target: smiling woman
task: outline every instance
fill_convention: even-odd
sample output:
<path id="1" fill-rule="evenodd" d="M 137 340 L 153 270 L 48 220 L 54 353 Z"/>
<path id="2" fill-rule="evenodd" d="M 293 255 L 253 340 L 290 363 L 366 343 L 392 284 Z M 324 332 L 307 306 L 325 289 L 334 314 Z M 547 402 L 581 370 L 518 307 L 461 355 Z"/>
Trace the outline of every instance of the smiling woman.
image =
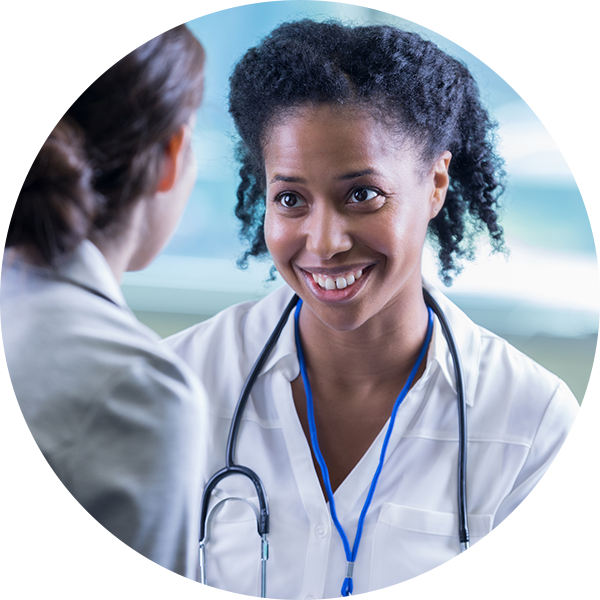
<path id="1" fill-rule="evenodd" d="M 504 246 L 496 211 L 503 176 L 493 143 L 493 127 L 468 69 L 417 35 L 386 26 L 352 27 L 306 20 L 281 25 L 241 59 L 231 77 L 230 107 L 240 138 L 241 179 L 236 212 L 250 246 L 245 257 L 269 254 L 286 285 L 259 302 L 241 303 L 167 341 L 199 373 L 208 390 L 212 422 L 211 457 L 207 465 L 202 547 L 206 558 L 205 581 L 214 586 L 245 594 L 267 593 L 254 559 L 256 526 L 247 504 L 257 512 L 265 565 L 267 534 L 270 545 L 268 596 L 280 598 L 324 598 L 366 592 L 404 581 L 450 560 L 505 519 L 539 481 L 564 441 L 576 414 L 577 402 L 565 384 L 500 338 L 478 326 L 422 277 L 421 255 L 427 235 L 437 246 L 441 276 L 448 282 L 475 248 L 475 232 L 486 231 L 496 251 Z"/>
<path id="2" fill-rule="evenodd" d="M 480 99 L 477 85 L 466 67 L 417 35 L 386 26 L 346 28 L 330 24 L 320 24 L 308 33 L 304 22 L 284 24 L 272 32 L 267 43 L 246 55 L 237 66 L 231 80 L 230 110 L 241 138 L 239 155 L 243 165 L 236 212 L 243 224 L 242 232 L 252 243 L 245 257 L 261 255 L 267 251 L 262 224 L 265 177 L 265 146 L 270 131 L 300 108 L 321 105 L 346 108 L 346 118 L 362 110 L 391 134 L 386 141 L 393 146 L 412 148 L 424 173 L 448 150 L 453 156 L 449 171 L 451 178 L 441 212 L 429 227 L 432 240 L 437 245 L 442 278 L 448 284 L 460 269 L 460 259 L 473 253 L 476 242 L 470 228 L 487 229 L 494 250 L 503 248 L 503 231 L 498 223 L 496 211 L 503 173 L 493 142 L 495 127 Z"/>

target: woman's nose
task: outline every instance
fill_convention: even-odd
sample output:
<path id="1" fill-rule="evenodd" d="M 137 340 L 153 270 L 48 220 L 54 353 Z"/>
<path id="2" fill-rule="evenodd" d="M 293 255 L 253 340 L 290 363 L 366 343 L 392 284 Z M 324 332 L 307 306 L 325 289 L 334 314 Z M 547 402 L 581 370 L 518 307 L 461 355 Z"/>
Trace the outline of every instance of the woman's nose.
<path id="1" fill-rule="evenodd" d="M 331 259 L 336 254 L 350 250 L 353 244 L 347 221 L 347 220 L 334 209 L 330 207 L 315 207 L 312 211 L 307 223 L 306 250 L 323 260 Z"/>

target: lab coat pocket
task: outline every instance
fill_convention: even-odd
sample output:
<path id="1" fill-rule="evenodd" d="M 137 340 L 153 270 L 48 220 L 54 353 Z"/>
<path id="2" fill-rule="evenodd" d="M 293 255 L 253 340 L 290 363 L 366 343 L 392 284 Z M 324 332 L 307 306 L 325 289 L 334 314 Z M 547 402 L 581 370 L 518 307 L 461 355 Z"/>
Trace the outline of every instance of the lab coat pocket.
<path id="1" fill-rule="evenodd" d="M 374 533 L 371 578 L 371 589 L 378 589 L 392 585 L 419 575 L 449 560 L 461 552 L 458 537 L 458 514 L 418 509 L 390 503 L 383 503 Z M 492 530 L 492 515 L 469 515 L 469 528 L 472 544 Z"/>
<path id="2" fill-rule="evenodd" d="M 255 510 L 258 506 L 258 499 L 254 497 L 226 497 L 223 493 L 215 494 L 208 532 L 208 540 L 206 546 L 206 573 L 208 585 L 238 593 L 253 596 L 260 596 L 260 563 L 261 540 L 258 532 Z"/>

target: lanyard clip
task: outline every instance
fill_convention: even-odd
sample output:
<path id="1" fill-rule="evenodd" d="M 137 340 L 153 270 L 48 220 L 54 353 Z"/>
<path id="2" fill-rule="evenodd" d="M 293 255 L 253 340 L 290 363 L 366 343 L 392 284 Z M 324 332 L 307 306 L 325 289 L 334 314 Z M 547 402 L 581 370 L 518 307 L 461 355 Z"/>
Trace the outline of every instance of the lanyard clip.
<path id="1" fill-rule="evenodd" d="M 342 596 L 352 596 L 353 588 L 353 577 L 354 561 L 348 561 L 347 563 L 345 579 L 342 588 Z"/>

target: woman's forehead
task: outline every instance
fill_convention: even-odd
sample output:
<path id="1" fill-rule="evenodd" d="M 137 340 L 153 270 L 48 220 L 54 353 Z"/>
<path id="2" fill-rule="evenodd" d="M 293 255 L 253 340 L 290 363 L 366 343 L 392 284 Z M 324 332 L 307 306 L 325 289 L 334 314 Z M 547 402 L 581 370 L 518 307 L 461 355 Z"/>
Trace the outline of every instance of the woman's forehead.
<path id="1" fill-rule="evenodd" d="M 264 151 L 265 164 L 268 171 L 274 168 L 304 168 L 332 161 L 339 161 L 341 170 L 353 169 L 378 168 L 379 163 L 383 165 L 398 158 L 400 152 L 404 158 L 417 158 L 414 152 L 405 144 L 401 133 L 381 122 L 367 108 L 322 104 L 299 107 L 280 116 L 270 127 L 265 138 Z"/>

